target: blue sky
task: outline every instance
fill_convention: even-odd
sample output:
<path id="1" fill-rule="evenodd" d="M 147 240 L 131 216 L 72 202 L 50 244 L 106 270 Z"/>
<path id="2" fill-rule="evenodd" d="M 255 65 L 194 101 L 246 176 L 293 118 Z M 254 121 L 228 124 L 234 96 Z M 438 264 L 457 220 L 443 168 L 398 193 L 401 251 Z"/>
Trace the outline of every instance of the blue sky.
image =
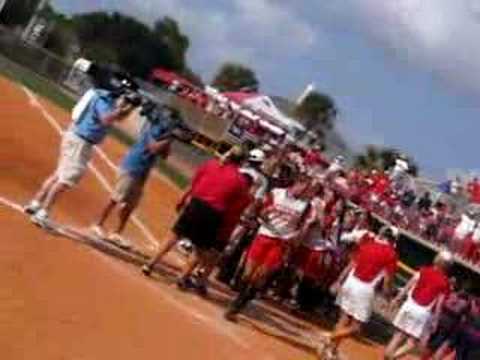
<path id="1" fill-rule="evenodd" d="M 295 1 L 285 0 L 103 0 L 91 1 L 52 0 L 53 4 L 65 12 L 89 11 L 98 9 L 122 11 L 149 23 L 166 14 L 177 19 L 192 41 L 189 57 L 191 67 L 208 80 L 221 63 L 228 60 L 243 62 L 257 70 L 264 92 L 293 97 L 297 97 L 308 83 L 314 82 L 319 90 L 327 92 L 335 98 L 341 111 L 340 131 L 356 146 L 369 143 L 395 146 L 414 156 L 425 173 L 438 177 L 444 175 L 449 169 L 473 170 L 478 168 L 476 143 L 480 127 L 480 45 L 476 36 L 480 31 L 480 0 L 299 0 Z"/>

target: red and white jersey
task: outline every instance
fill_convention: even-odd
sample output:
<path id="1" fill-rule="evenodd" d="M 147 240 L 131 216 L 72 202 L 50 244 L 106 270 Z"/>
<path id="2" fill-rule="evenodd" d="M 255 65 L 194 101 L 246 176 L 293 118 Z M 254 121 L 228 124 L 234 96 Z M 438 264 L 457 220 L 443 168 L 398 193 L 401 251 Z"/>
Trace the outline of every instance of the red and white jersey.
<path id="1" fill-rule="evenodd" d="M 298 235 L 299 230 L 302 221 L 305 217 L 308 210 L 309 205 L 308 201 L 296 198 L 290 195 L 289 189 L 274 189 L 267 197 L 264 208 L 268 209 L 267 214 L 263 219 L 264 221 L 259 229 L 258 234 L 281 239 L 288 240 Z"/>

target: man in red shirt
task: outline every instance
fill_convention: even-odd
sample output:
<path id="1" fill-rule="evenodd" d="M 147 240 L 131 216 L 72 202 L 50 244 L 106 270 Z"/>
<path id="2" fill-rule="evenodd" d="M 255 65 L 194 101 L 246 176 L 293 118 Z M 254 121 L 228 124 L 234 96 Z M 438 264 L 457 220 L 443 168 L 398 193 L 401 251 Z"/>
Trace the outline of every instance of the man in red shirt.
<path id="1" fill-rule="evenodd" d="M 190 274 L 200 261 L 204 260 L 208 263 L 208 256 L 210 251 L 215 249 L 219 246 L 223 248 L 223 244 L 219 239 L 220 230 L 224 221 L 225 214 L 232 208 L 236 208 L 239 202 L 243 203 L 249 192 L 250 183 L 249 178 L 240 172 L 240 166 L 245 158 L 245 152 L 240 148 L 234 148 L 224 160 L 209 160 L 198 169 L 193 179 L 189 190 L 185 193 L 177 207 L 182 210 L 173 229 L 174 234 L 164 245 L 152 261 L 143 267 L 142 271 L 146 276 L 150 275 L 155 265 L 183 238 L 187 238 L 195 245 L 196 255 L 188 264 L 178 284 L 182 288 L 186 288 L 191 281 Z"/>
<path id="2" fill-rule="evenodd" d="M 376 287 L 383 280 L 384 293 L 389 293 L 397 265 L 397 255 L 394 245 L 397 238 L 397 229 L 384 227 L 374 241 L 365 242 L 359 246 L 354 257 L 331 289 L 333 293 L 338 293 L 337 300 L 341 310 L 341 314 L 333 332 L 324 335 L 325 341 L 322 347 L 318 349 L 319 356 L 325 356 L 327 352 L 335 354 L 339 345 L 344 339 L 353 335 L 359 331 L 362 323 L 366 323 L 371 316 Z"/>
<path id="3" fill-rule="evenodd" d="M 445 297 L 450 292 L 450 284 L 449 279 L 446 273 L 452 262 L 453 258 L 451 254 L 447 252 L 443 252 L 436 256 L 433 266 L 422 267 L 419 271 L 402 290 L 394 300 L 392 304 L 393 308 L 397 307 L 402 299 L 406 299 L 397 314 L 393 322 L 397 330 L 390 341 L 385 352 L 385 359 L 394 359 L 410 352 L 418 343 L 421 338 L 425 336 L 428 330 L 428 324 L 431 323 L 434 329 L 437 325 Z M 423 353 L 427 351 L 426 347 L 422 346 Z M 406 339 L 407 343 L 403 348 L 402 344 Z"/>

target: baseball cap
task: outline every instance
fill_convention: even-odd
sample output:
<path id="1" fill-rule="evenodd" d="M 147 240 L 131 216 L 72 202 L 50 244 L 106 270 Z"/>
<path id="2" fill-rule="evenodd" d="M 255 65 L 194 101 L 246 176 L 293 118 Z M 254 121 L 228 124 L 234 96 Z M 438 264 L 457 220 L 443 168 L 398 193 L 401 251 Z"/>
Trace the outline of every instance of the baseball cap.
<path id="1" fill-rule="evenodd" d="M 263 151 L 259 149 L 254 149 L 249 152 L 248 159 L 250 162 L 254 162 L 261 163 L 264 161 L 266 156 L 265 155 L 264 151 Z"/>
<path id="2" fill-rule="evenodd" d="M 338 155 L 333 159 L 339 163 L 341 163 L 345 162 L 345 157 L 342 155 Z"/>

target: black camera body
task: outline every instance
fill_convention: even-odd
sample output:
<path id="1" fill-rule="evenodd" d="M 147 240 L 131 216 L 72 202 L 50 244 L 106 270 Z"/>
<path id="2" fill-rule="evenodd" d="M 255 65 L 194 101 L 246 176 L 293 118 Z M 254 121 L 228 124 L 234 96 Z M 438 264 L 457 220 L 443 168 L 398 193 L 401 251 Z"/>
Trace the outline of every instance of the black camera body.
<path id="1" fill-rule="evenodd" d="M 95 88 L 103 89 L 111 92 L 114 97 L 118 97 L 132 92 L 135 93 L 139 90 L 139 86 L 130 75 L 124 72 L 116 70 L 104 65 L 93 63 L 89 68 L 87 72 Z M 133 96 L 131 100 L 135 100 Z"/>

